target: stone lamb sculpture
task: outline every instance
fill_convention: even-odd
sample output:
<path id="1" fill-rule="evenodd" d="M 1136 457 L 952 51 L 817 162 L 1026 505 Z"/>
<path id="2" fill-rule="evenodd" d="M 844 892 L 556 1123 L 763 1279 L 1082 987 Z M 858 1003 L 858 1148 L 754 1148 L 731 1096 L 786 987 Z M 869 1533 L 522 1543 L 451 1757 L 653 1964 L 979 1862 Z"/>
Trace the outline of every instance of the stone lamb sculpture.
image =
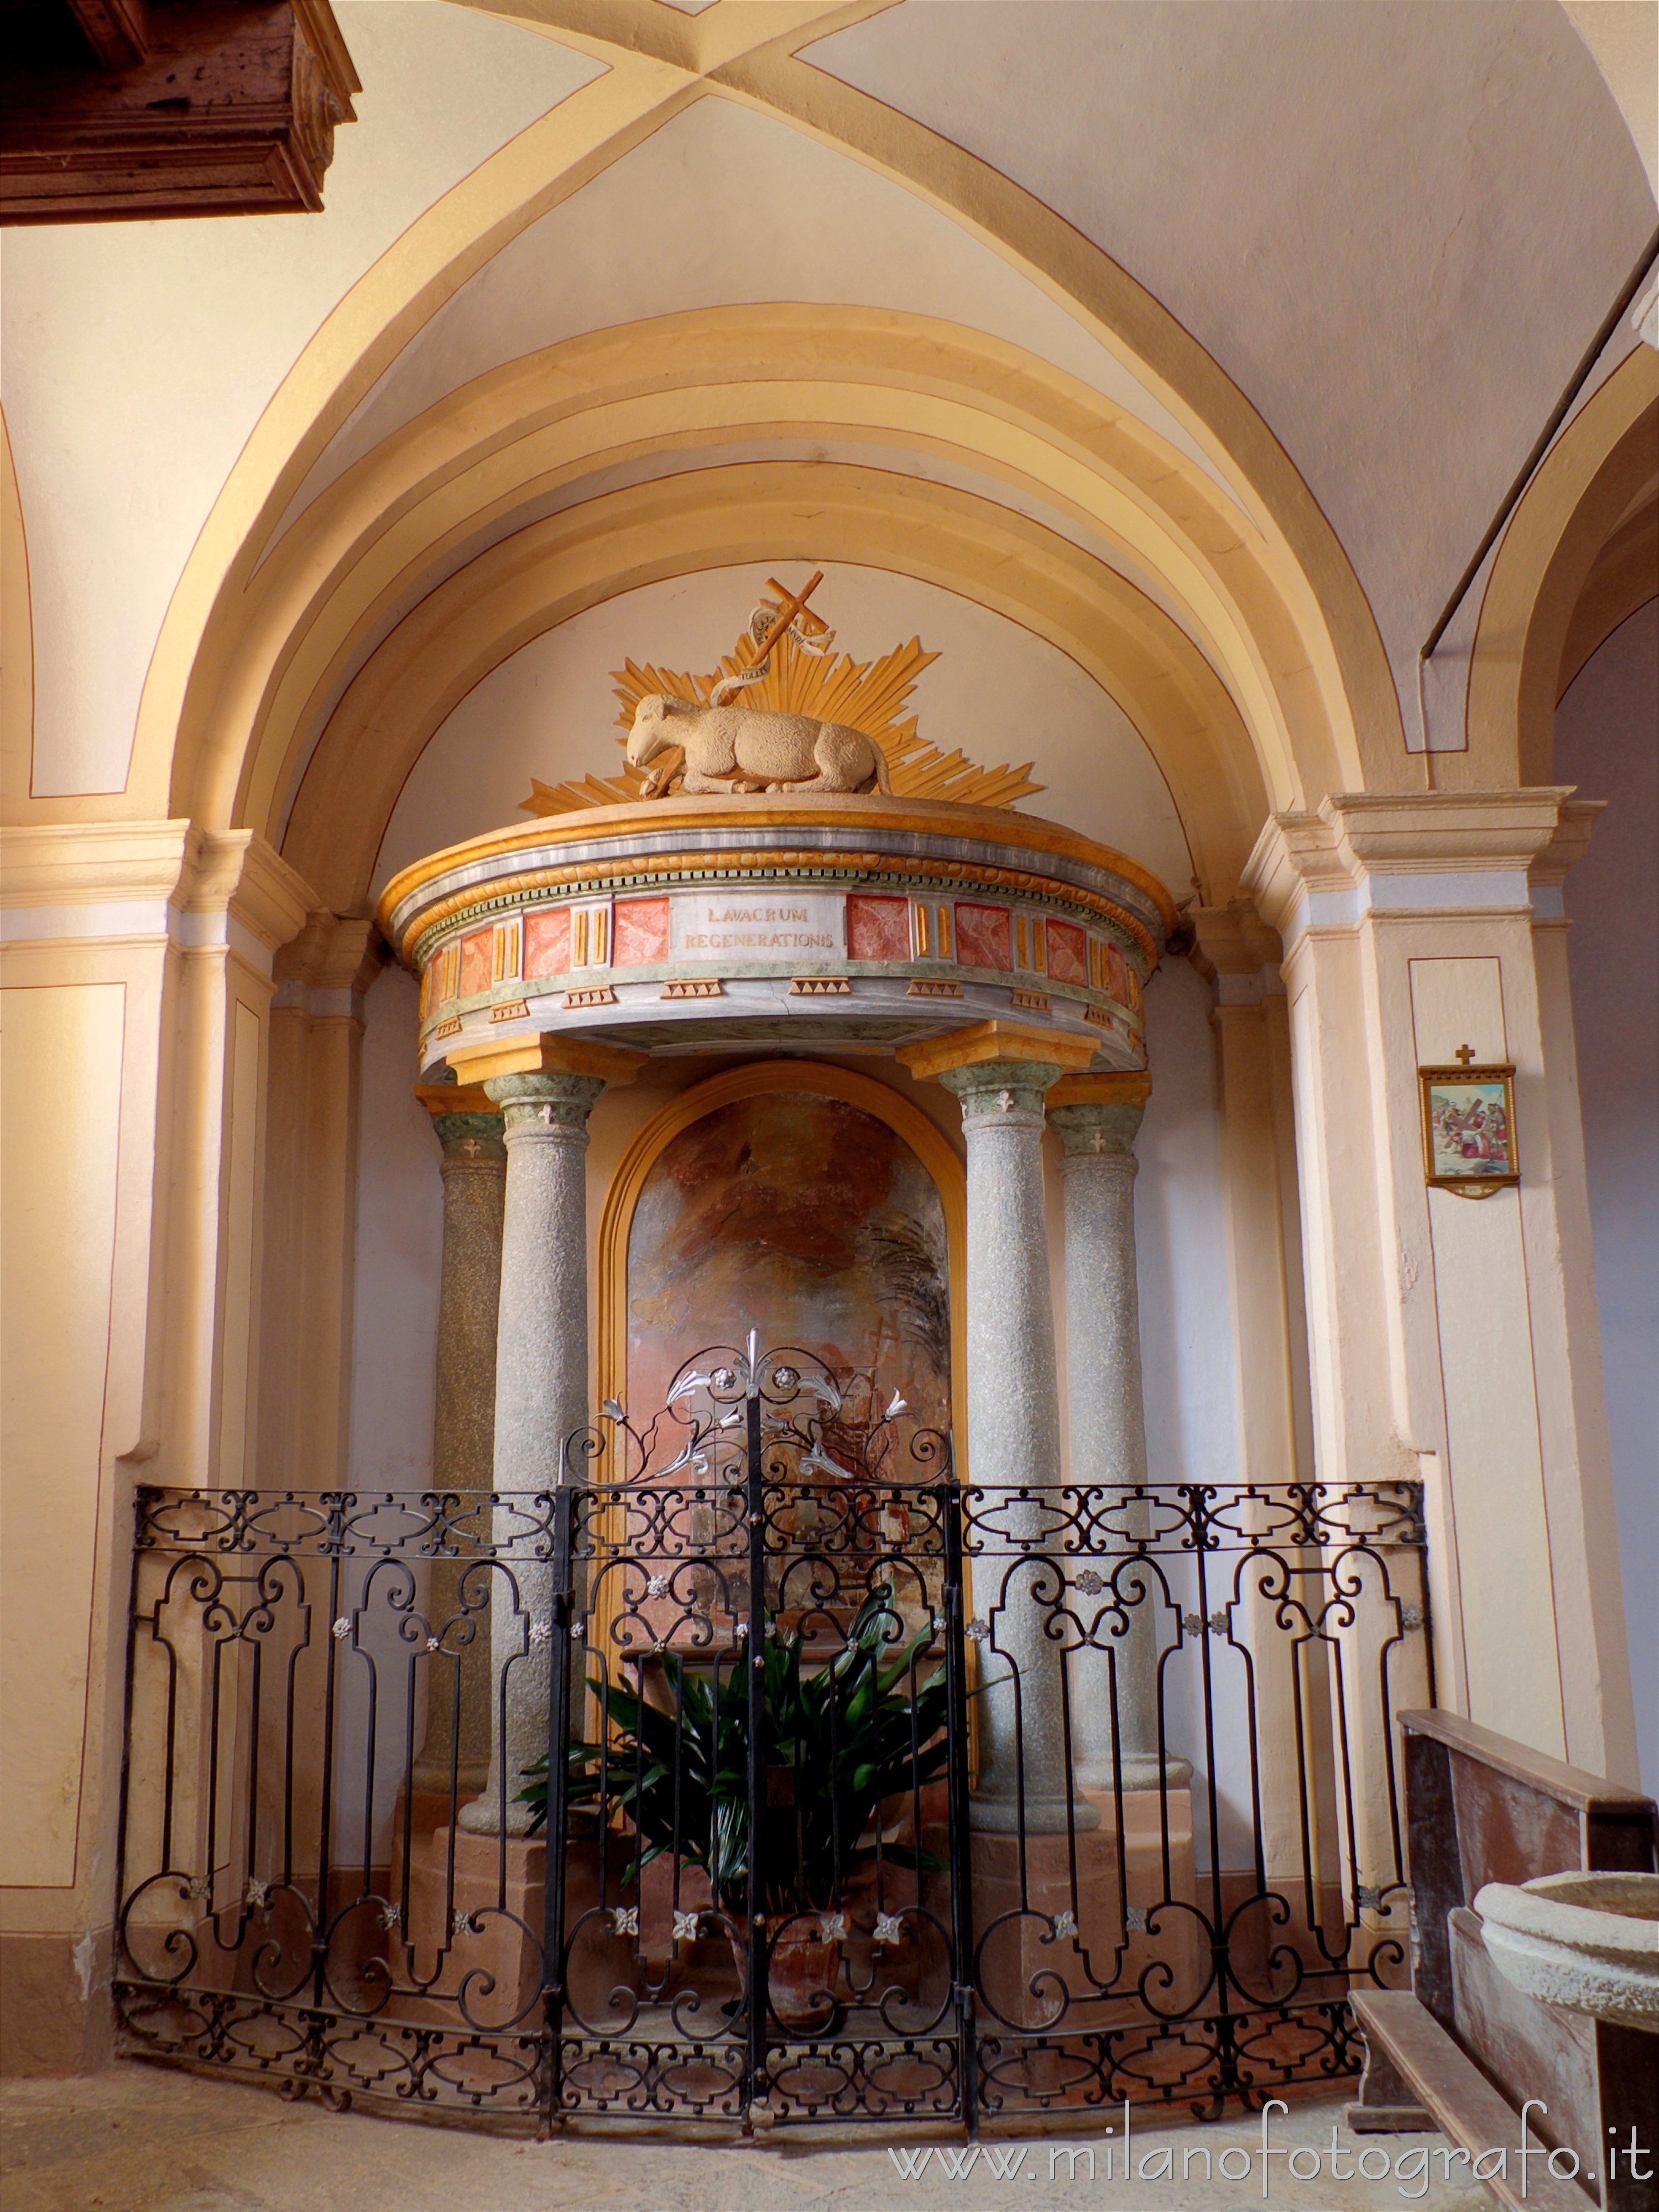
<path id="1" fill-rule="evenodd" d="M 629 764 L 642 768 L 671 747 L 684 749 L 684 792 L 689 794 L 721 794 L 778 789 L 796 793 L 891 793 L 886 760 L 880 748 L 867 735 L 854 727 L 808 716 L 732 706 L 702 707 L 653 693 L 640 699 L 625 750 Z M 659 797 L 666 790 L 668 777 L 660 773 L 647 785 L 646 796 Z"/>

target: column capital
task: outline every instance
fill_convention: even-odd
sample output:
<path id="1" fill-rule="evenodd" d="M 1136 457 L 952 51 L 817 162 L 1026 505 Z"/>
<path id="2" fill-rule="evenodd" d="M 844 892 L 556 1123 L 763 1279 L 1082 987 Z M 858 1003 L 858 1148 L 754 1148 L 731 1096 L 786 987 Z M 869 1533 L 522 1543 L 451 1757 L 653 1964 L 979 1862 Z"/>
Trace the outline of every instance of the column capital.
<path id="1" fill-rule="evenodd" d="M 1258 1006 L 1264 996 L 1283 993 L 1280 971 L 1285 952 L 1278 932 L 1263 921 L 1251 899 L 1237 897 L 1224 906 L 1188 908 L 1185 917 L 1194 940 L 1188 957 L 1194 968 L 1216 991 L 1218 1006 L 1224 1007 Z"/>
<path id="2" fill-rule="evenodd" d="M 955 1066 L 941 1071 L 938 1079 L 958 1098 L 965 1127 L 990 1123 L 1041 1130 L 1047 1093 L 1063 1072 L 1054 1062 L 999 1060 Z"/>
<path id="3" fill-rule="evenodd" d="M 362 998 L 389 957 L 389 949 L 371 919 L 337 915 L 321 909 L 311 912 L 301 932 L 276 951 L 272 971 L 277 988 L 275 1008 L 303 1012 L 313 1019 L 362 1018 Z"/>
<path id="4" fill-rule="evenodd" d="M 184 919 L 182 932 L 185 942 L 211 942 L 211 924 L 222 915 L 244 927 L 269 964 L 277 950 L 298 936 L 320 902 L 311 888 L 264 840 L 248 830 L 212 832 L 192 825 L 187 834 L 180 876 L 172 902 Z"/>
<path id="5" fill-rule="evenodd" d="M 593 1040 L 543 1031 L 532 1036 L 458 1047 L 447 1056 L 459 1084 L 486 1085 L 511 1076 L 568 1076 L 597 1079 L 602 1085 L 618 1085 L 632 1080 L 650 1055 Z"/>
<path id="6" fill-rule="evenodd" d="M 1066 1158 L 1118 1155 L 1133 1160 L 1133 1149 L 1152 1086 L 1149 1073 L 1066 1076 L 1048 1094 L 1048 1122 L 1060 1136 Z"/>
<path id="7" fill-rule="evenodd" d="M 415 1096 L 434 1118 L 478 1114 L 495 1115 L 499 1113 L 482 1083 L 416 1085 Z"/>
<path id="8" fill-rule="evenodd" d="M 442 1150 L 444 1168 L 504 1162 L 503 1115 L 481 1085 L 416 1085 L 416 1097 L 429 1113 Z"/>
<path id="9" fill-rule="evenodd" d="M 1530 904 L 1530 871 L 1555 847 L 1573 794 L 1571 787 L 1540 786 L 1504 791 L 1334 794 L 1323 799 L 1317 811 L 1270 816 L 1243 870 L 1240 887 L 1284 940 L 1286 954 L 1308 926 L 1352 927 L 1369 914 L 1526 911 Z"/>
<path id="10" fill-rule="evenodd" d="M 895 1056 L 916 1079 L 945 1080 L 949 1073 L 990 1064 L 1046 1066 L 1055 1071 L 1047 1078 L 1048 1085 L 1066 1072 L 1087 1068 L 1098 1049 L 1094 1038 L 1073 1036 L 1061 1030 L 1041 1030 L 1000 1019 L 993 1019 L 898 1048 Z M 1022 1079 L 1029 1087 L 1031 1076 Z"/>
<path id="11" fill-rule="evenodd" d="M 504 1124 L 504 1142 L 520 1132 L 531 1129 L 580 1131 L 585 1141 L 588 1116 L 606 1086 L 602 1077 L 564 1073 L 506 1074 L 491 1079 L 484 1087 L 490 1100 L 500 1109 Z"/>

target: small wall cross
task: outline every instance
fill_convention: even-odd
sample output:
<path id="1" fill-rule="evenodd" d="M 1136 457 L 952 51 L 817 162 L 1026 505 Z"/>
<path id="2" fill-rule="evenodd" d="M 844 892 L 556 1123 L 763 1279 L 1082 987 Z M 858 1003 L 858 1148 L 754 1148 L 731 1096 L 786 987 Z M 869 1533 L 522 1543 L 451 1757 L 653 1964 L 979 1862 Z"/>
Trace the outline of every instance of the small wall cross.
<path id="1" fill-rule="evenodd" d="M 1466 1043 L 1457 1048 L 1454 1054 L 1460 1066 L 1467 1069 L 1476 1055 L 1473 1048 Z"/>

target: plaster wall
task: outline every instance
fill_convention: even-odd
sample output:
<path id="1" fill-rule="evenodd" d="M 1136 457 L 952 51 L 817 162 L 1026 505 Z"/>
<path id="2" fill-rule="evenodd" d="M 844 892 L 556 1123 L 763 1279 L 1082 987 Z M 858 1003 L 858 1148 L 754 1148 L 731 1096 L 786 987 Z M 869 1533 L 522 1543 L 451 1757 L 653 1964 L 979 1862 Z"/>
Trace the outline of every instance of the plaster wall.
<path id="1" fill-rule="evenodd" d="M 1137 1142 L 1136 1222 L 1141 1341 L 1149 1475 L 1157 1483 L 1237 1480 L 1241 1474 L 1234 1352 L 1234 1321 L 1230 1297 L 1211 987 L 1185 962 L 1165 961 L 1146 993 L 1147 1049 L 1154 1084 Z M 1292 1480 L 1292 1469 L 1268 1473 L 1268 1480 Z"/>
<path id="2" fill-rule="evenodd" d="M 836 651 L 873 660 L 915 635 L 941 658 L 921 673 L 910 703 L 924 739 L 987 766 L 1030 760 L 1045 790 L 1020 810 L 1060 821 L 1140 860 L 1182 896 L 1193 867 L 1172 797 L 1152 755 L 1116 703 L 1061 652 L 1015 623 L 936 586 L 875 568 L 829 564 L 811 605 L 837 629 Z M 798 565 L 708 571 L 644 587 L 605 602 L 526 645 L 480 683 L 437 732 L 410 778 L 388 824 L 373 884 L 375 896 L 398 869 L 425 854 L 515 820 L 534 777 L 548 783 L 621 769 L 611 674 L 627 659 L 701 673 L 714 668 L 746 623 L 769 574 L 804 583 Z"/>
<path id="3" fill-rule="evenodd" d="M 1212 988 L 1184 961 L 1165 960 L 1146 991 L 1147 1051 L 1154 1083 L 1136 1144 L 1135 1218 L 1140 1338 L 1149 1480 L 1156 1485 L 1237 1481 L 1243 1473 L 1236 1366 L 1237 1319 L 1249 1342 L 1249 1321 L 1233 1312 L 1227 1244 Z M 1249 1863 L 1252 1828 L 1249 1708 L 1237 1656 L 1212 1646 L 1216 1783 L 1220 1815 L 1219 1863 L 1227 1869 Z M 1194 1761 L 1194 1791 L 1202 1790 L 1205 1735 L 1197 1668 L 1176 1663 L 1165 1676 L 1170 1741 Z M 1164 1562 L 1174 1602 L 1184 1611 L 1199 1605 L 1196 1578 L 1187 1561 Z M 1194 1833 L 1200 1869 L 1210 1865 L 1209 1838 Z M 1265 1470 L 1271 1482 L 1294 1480 L 1293 1468 Z M 1165 1618 L 1158 1632 L 1164 1643 L 1173 1641 L 1174 1626 Z"/>
<path id="4" fill-rule="evenodd" d="M 946 319 L 1002 337 L 1050 361 L 1139 417 L 1211 475 L 1215 470 L 1182 424 L 1063 309 L 961 225 L 902 186 L 774 118 L 720 100 L 706 100 L 668 122 L 639 148 L 522 233 L 458 291 L 405 347 L 316 463 L 289 510 L 295 514 L 374 445 L 451 391 L 500 364 L 582 333 L 694 308 L 778 300 L 887 307 Z"/>
<path id="5" fill-rule="evenodd" d="M 1567 878 L 1568 945 L 1607 1401 L 1643 1788 L 1659 1790 L 1659 1614 L 1653 1603 L 1653 1565 L 1659 1556 L 1659 881 L 1653 859 L 1659 844 L 1659 599 L 1631 616 L 1590 659 L 1560 702 L 1556 719 L 1554 775 L 1585 798 L 1608 801 L 1584 857 Z"/>
<path id="6" fill-rule="evenodd" d="M 32 1295 L 5 1299 L 3 1431 L 4 1582 L 1 1790 L 9 1809 L 0 1852 L 0 1886 L 70 1890 L 75 1885 L 100 1503 L 120 1127 L 120 1077 L 127 994 L 121 981 L 15 988 L 5 993 L 4 1188 L 4 1261 L 9 1282 L 29 1281 Z M 42 1095 L 58 1101 L 58 1111 L 40 1113 Z"/>
<path id="7" fill-rule="evenodd" d="M 1098 0 L 1086 10 L 1090 99 L 1086 126 L 1073 105 L 1080 57 L 1078 9 L 1048 0 L 994 0 L 946 10 L 910 1 L 811 45 L 804 58 L 951 137 L 1051 205 L 1165 303 L 1262 412 L 1333 524 L 1370 599 L 1403 696 L 1414 690 L 1416 647 L 1654 224 L 1654 197 L 1623 116 L 1563 10 L 1517 0 L 1475 0 L 1427 9 L 1402 0 L 1310 8 L 1274 0 L 1201 0 L 1179 8 Z M 1549 327 L 1538 328 L 1539 276 L 1548 268 Z"/>
<path id="8" fill-rule="evenodd" d="M 418 986 L 405 970 L 390 966 L 377 977 L 367 997 L 362 1057 L 357 1177 L 356 1284 L 349 1463 L 354 1486 L 397 1490 L 422 1486 L 432 1468 L 436 1334 L 442 1245 L 441 1154 L 428 1114 L 414 1095 Z"/>
<path id="9" fill-rule="evenodd" d="M 167 603 L 199 529 L 264 408 L 317 329 L 349 289 L 431 203 L 537 118 L 601 72 L 600 64 L 490 15 L 431 0 L 343 0 L 336 13 L 364 88 L 354 101 L 358 119 L 338 131 L 323 213 L 204 221 L 58 225 L 8 231 L 4 243 L 3 388 L 28 529 L 38 687 L 33 795 L 118 792 L 125 785 L 140 690 Z"/>

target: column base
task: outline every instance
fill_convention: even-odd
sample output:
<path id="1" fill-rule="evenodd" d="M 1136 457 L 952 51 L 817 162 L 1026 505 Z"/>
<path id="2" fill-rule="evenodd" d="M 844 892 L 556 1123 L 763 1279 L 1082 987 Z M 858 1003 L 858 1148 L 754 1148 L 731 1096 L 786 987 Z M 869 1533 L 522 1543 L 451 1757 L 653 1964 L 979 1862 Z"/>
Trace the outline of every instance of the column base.
<path id="1" fill-rule="evenodd" d="M 14 1931 L 0 1936 L 0 2075 L 9 2077 L 72 2076 L 96 2071 L 112 2056 L 114 2013 L 109 1994 L 113 1947 L 112 1930 L 104 1928 L 80 1934 Z"/>
<path id="2" fill-rule="evenodd" d="M 410 1794 L 416 1802 L 434 1801 L 443 1807 L 442 1818 L 447 1819 L 452 1796 L 450 1770 L 447 1760 L 429 1767 L 418 1761 L 410 1772 Z M 453 1783 L 453 1802 L 459 1808 L 487 1793 L 488 1785 L 488 1761 L 462 1761 Z"/>
<path id="3" fill-rule="evenodd" d="M 477 1797 L 461 1807 L 455 1821 L 458 1827 L 467 1833 L 483 1837 L 499 1837 L 502 1832 L 499 1799 L 493 1792 Z M 535 1814 L 533 1808 L 510 1799 L 507 1806 L 505 1832 L 510 1839 L 528 1837 Z"/>
<path id="4" fill-rule="evenodd" d="M 397 1979 L 429 1984 L 431 1993 L 396 2001 L 396 2017 L 458 2025 L 458 1999 L 473 2026 L 486 2031 L 540 2025 L 547 1849 L 545 1839 L 507 1838 L 503 1881 L 501 1839 L 496 1835 L 474 1834 L 445 1826 L 414 1840 L 410 1856 L 408 1926 L 394 1963 Z M 590 1920 L 570 1943 L 568 2003 L 581 2018 L 595 2023 L 608 2011 L 611 1991 L 637 1978 L 631 1944 Z M 573 1838 L 565 1848 L 567 1938 L 599 1903 L 597 1849 L 590 1839 Z M 484 1976 L 494 1978 L 494 1990 L 481 1993 Z"/>
<path id="5" fill-rule="evenodd" d="M 1186 1787 L 1128 1789 L 1121 1795 L 1124 1887 L 1132 1921 L 1150 1921 L 1152 1925 L 1115 1927 L 1115 1940 L 1126 1943 L 1124 1960 L 1118 1978 L 1124 1990 L 1135 1990 L 1146 1968 L 1156 1962 L 1175 1978 L 1158 1993 L 1160 2010 L 1171 2013 L 1197 2001 L 1209 1968 L 1208 1942 L 1199 1917 L 1191 1792 Z M 1107 1829 L 1116 1829 L 1116 1797 L 1109 1788 L 1091 1795 Z M 1166 1820 L 1169 1838 L 1169 1880 L 1165 1884 L 1164 1841 Z M 1170 1763 L 1191 1770 L 1183 1760 Z"/>
<path id="6" fill-rule="evenodd" d="M 1126 1794 L 1167 1787 L 1174 1790 L 1189 1783 L 1193 1770 L 1191 1761 L 1170 1754 L 1128 1754 L 1122 1759 L 1116 1771 L 1111 1765 L 1079 1767 L 1076 1777 L 1079 1788 L 1094 1800 L 1109 1804 L 1117 1772 L 1121 1771 L 1122 1790 Z"/>
<path id="7" fill-rule="evenodd" d="M 969 1798 L 969 1826 L 972 1832 L 1016 1837 L 1063 1836 L 1073 1827 L 1080 1833 L 1098 1828 L 1102 1814 L 1081 1792 L 1073 1798 L 1027 1796 L 1022 1807 L 1018 1798 L 975 1795 Z"/>
<path id="8" fill-rule="evenodd" d="M 1078 2008 L 1099 1996 L 1100 1984 L 1114 1978 L 1118 1920 L 1115 1840 L 1099 1828 L 1078 1835 L 1074 1859 L 1066 1835 L 1050 1832 L 1014 1834 L 976 1829 L 969 1841 L 981 2027 L 994 2033 L 997 2026 L 1035 2033 L 1096 2023 L 1097 2013 Z"/>

